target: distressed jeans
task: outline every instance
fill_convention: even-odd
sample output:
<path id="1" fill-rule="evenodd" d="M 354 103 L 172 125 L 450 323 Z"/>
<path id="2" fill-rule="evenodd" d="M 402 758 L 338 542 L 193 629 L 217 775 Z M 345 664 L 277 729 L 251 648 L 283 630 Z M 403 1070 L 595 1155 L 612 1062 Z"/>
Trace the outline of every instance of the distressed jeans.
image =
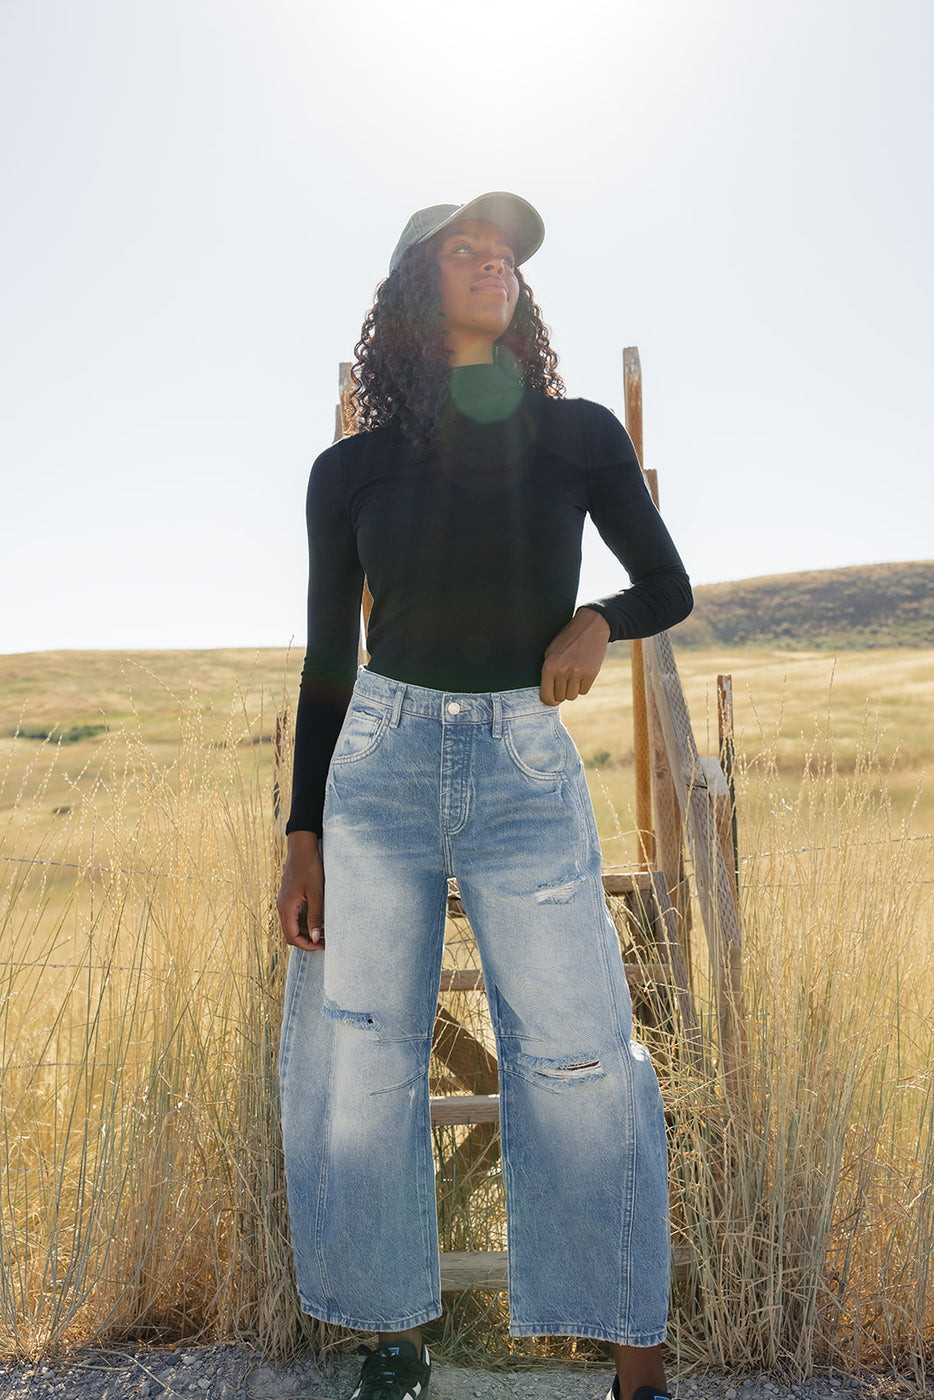
<path id="1" fill-rule="evenodd" d="M 327 783 L 323 841 L 326 951 L 291 950 L 280 1049 L 281 1104 L 291 1231 L 302 1308 L 322 1320 L 364 1330 L 395 1331 L 420 1325 L 441 1313 L 437 1225 L 429 1108 L 428 1068 L 441 968 L 448 877 L 454 876 L 479 947 L 499 1059 L 502 1158 L 507 1212 L 510 1330 L 513 1335 L 575 1335 L 646 1347 L 664 1340 L 670 1275 L 665 1127 L 660 1090 L 646 1050 L 632 1039 L 631 1005 L 616 933 L 606 911 L 596 826 L 579 756 L 557 713 L 531 689 L 488 694 L 450 694 L 404 684 L 362 670 L 334 753 Z"/>

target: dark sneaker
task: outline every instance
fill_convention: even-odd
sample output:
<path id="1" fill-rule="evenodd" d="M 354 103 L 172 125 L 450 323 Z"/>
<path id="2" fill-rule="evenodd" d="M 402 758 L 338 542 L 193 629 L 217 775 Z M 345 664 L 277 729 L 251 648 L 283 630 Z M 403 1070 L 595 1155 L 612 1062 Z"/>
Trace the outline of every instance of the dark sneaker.
<path id="1" fill-rule="evenodd" d="M 650 1387 L 640 1387 L 634 1392 L 633 1400 L 673 1400 L 667 1392 L 657 1391 Z M 621 1400 L 621 1395 L 618 1376 L 614 1376 L 612 1387 L 605 1400 Z"/>
<path id="2" fill-rule="evenodd" d="M 411 1341 L 403 1340 L 398 1343 L 384 1345 L 372 1351 L 364 1347 L 359 1348 L 365 1356 L 358 1385 L 350 1400 L 417 1400 L 428 1390 L 431 1368 L 427 1347 L 423 1345 L 420 1359 Z"/>

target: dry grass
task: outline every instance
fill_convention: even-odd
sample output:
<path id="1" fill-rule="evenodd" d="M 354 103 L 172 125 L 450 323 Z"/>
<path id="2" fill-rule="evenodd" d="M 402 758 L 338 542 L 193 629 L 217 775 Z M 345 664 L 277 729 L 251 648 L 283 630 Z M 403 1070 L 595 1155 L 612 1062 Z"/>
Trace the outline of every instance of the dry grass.
<path id="1" fill-rule="evenodd" d="M 77 658 L 12 658 L 27 689 L 50 679 L 59 699 L 30 704 L 28 722 L 90 723 L 105 709 L 112 732 L 68 747 L 10 739 L 0 800 L 0 1086 L 4 1132 L 0 1203 L 0 1349 L 31 1353 L 64 1341 L 204 1335 L 242 1337 L 283 1355 L 305 1340 L 330 1344 L 334 1334 L 299 1317 L 291 1277 L 278 1132 L 275 1062 L 284 962 L 270 907 L 279 856 L 272 805 L 272 724 L 285 658 L 262 655 L 237 692 L 232 657 L 212 655 L 201 694 L 178 684 L 185 657 L 169 658 L 164 687 L 149 679 L 136 722 L 113 657 L 95 661 L 100 704 L 85 703 Z M 910 758 L 892 760 L 895 742 L 856 718 L 877 680 L 876 655 L 837 670 L 828 728 L 829 660 L 803 659 L 784 695 L 766 656 L 747 654 L 681 664 L 702 749 L 706 688 L 716 670 L 734 670 L 742 745 L 739 777 L 749 1056 L 739 1102 L 730 1103 L 716 1077 L 690 1076 L 671 1037 L 651 1033 L 671 1122 L 673 1225 L 691 1272 L 674 1297 L 672 1337 L 681 1359 L 806 1371 L 817 1361 L 883 1362 L 920 1375 L 934 1320 L 927 1275 L 933 1248 L 931 848 L 926 805 L 919 826 L 906 825 L 908 783 L 932 743 L 925 673 L 893 680 L 893 707 Z M 499 1247 L 503 1220 L 495 1134 L 438 1130 L 439 1214 L 447 1248 Z M 589 699 L 566 713 L 584 753 L 612 752 L 595 774 L 611 791 L 603 813 L 608 863 L 632 853 L 611 825 L 628 804 L 615 787 L 625 777 L 626 667 L 612 664 Z M 504 1299 L 495 1293 L 452 1298 L 439 1339 L 448 1355 L 505 1352 Z M 483 1044 L 490 1041 L 475 993 L 459 993 L 444 1004 Z M 697 951 L 697 992 L 715 1070 L 717 1045 L 704 957 Z M 462 966 L 474 959 L 468 933 L 452 926 L 448 960 Z M 74 699 L 62 703 L 64 667 L 75 673 Z M 743 670 L 764 688 L 747 702 Z M 435 1060 L 435 1087 L 452 1086 Z"/>
<path id="2" fill-rule="evenodd" d="M 677 661 L 700 752 L 717 753 L 716 676 L 720 672 L 732 674 L 738 752 L 745 758 L 749 788 L 756 793 L 760 772 L 771 783 L 776 772 L 795 786 L 815 738 L 824 736 L 839 775 L 852 775 L 860 753 L 871 749 L 876 766 L 874 773 L 864 775 L 880 794 L 883 780 L 895 819 L 907 819 L 910 812 L 919 831 L 934 832 L 934 783 L 923 784 L 925 771 L 934 768 L 934 652 L 901 649 L 841 653 L 836 657 L 823 652 L 769 652 L 751 648 L 727 652 L 677 651 Z M 626 651 L 616 648 L 589 695 L 563 709 L 564 719 L 587 763 L 592 795 L 608 862 L 636 859 L 631 687 Z"/>
<path id="3" fill-rule="evenodd" d="M 683 1353 L 724 1365 L 737 1363 L 805 1373 L 817 1357 L 844 1366 L 897 1364 L 920 1379 L 934 1321 L 927 1271 L 932 1248 L 934 986 L 931 965 L 931 843 L 896 817 L 873 751 L 858 751 L 853 772 L 842 776 L 834 764 L 831 737 L 816 738 L 796 782 L 781 775 L 773 754 L 760 755 L 739 774 L 747 856 L 741 865 L 748 1062 L 739 1102 L 730 1106 L 714 1085 L 666 1086 L 669 1103 L 680 1103 L 671 1142 L 675 1233 L 692 1258 L 691 1283 L 675 1316 Z"/>
<path id="4" fill-rule="evenodd" d="M 3 951 L 2 1080 L 4 1147 L 0 1276 L 3 1346 L 24 1352 L 73 1338 L 159 1337 L 210 1333 L 264 1337 L 281 1351 L 300 1329 L 292 1302 L 274 1081 L 284 961 L 271 910 L 277 858 L 271 819 L 272 791 L 253 759 L 254 728 L 240 703 L 215 731 L 207 728 L 197 703 L 182 706 L 176 756 L 169 766 L 158 760 L 137 731 L 103 743 L 93 777 L 50 833 L 37 813 L 56 777 L 50 753 L 44 780 L 12 805 L 0 853 L 5 859 L 0 934 Z"/>

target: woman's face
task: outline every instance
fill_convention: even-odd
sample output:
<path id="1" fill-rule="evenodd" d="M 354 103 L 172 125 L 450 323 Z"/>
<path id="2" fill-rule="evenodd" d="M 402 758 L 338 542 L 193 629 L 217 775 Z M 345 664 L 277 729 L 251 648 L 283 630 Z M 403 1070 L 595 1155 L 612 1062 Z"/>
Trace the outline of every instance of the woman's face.
<path id="1" fill-rule="evenodd" d="M 492 345 L 509 327 L 518 301 L 519 289 L 513 252 L 502 230 L 496 225 L 482 220 L 466 219 L 455 224 L 440 236 L 435 255 L 440 272 L 440 292 L 452 365 L 492 362 Z"/>

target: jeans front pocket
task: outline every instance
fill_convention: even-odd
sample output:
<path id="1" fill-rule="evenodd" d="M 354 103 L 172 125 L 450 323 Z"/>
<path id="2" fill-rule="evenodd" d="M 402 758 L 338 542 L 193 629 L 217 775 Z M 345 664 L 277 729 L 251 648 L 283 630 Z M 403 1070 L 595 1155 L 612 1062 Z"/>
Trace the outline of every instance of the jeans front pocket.
<path id="1" fill-rule="evenodd" d="M 505 749 L 516 766 L 525 776 L 540 780 L 554 780 L 565 776 L 575 769 L 577 756 L 576 750 L 555 709 L 548 709 L 539 714 L 521 716 L 509 721 L 504 730 Z"/>
<path id="2" fill-rule="evenodd" d="M 390 715 L 388 710 L 369 701 L 352 699 L 336 744 L 331 762 L 337 766 L 356 762 L 367 757 L 375 751 L 382 739 L 388 725 Z"/>

